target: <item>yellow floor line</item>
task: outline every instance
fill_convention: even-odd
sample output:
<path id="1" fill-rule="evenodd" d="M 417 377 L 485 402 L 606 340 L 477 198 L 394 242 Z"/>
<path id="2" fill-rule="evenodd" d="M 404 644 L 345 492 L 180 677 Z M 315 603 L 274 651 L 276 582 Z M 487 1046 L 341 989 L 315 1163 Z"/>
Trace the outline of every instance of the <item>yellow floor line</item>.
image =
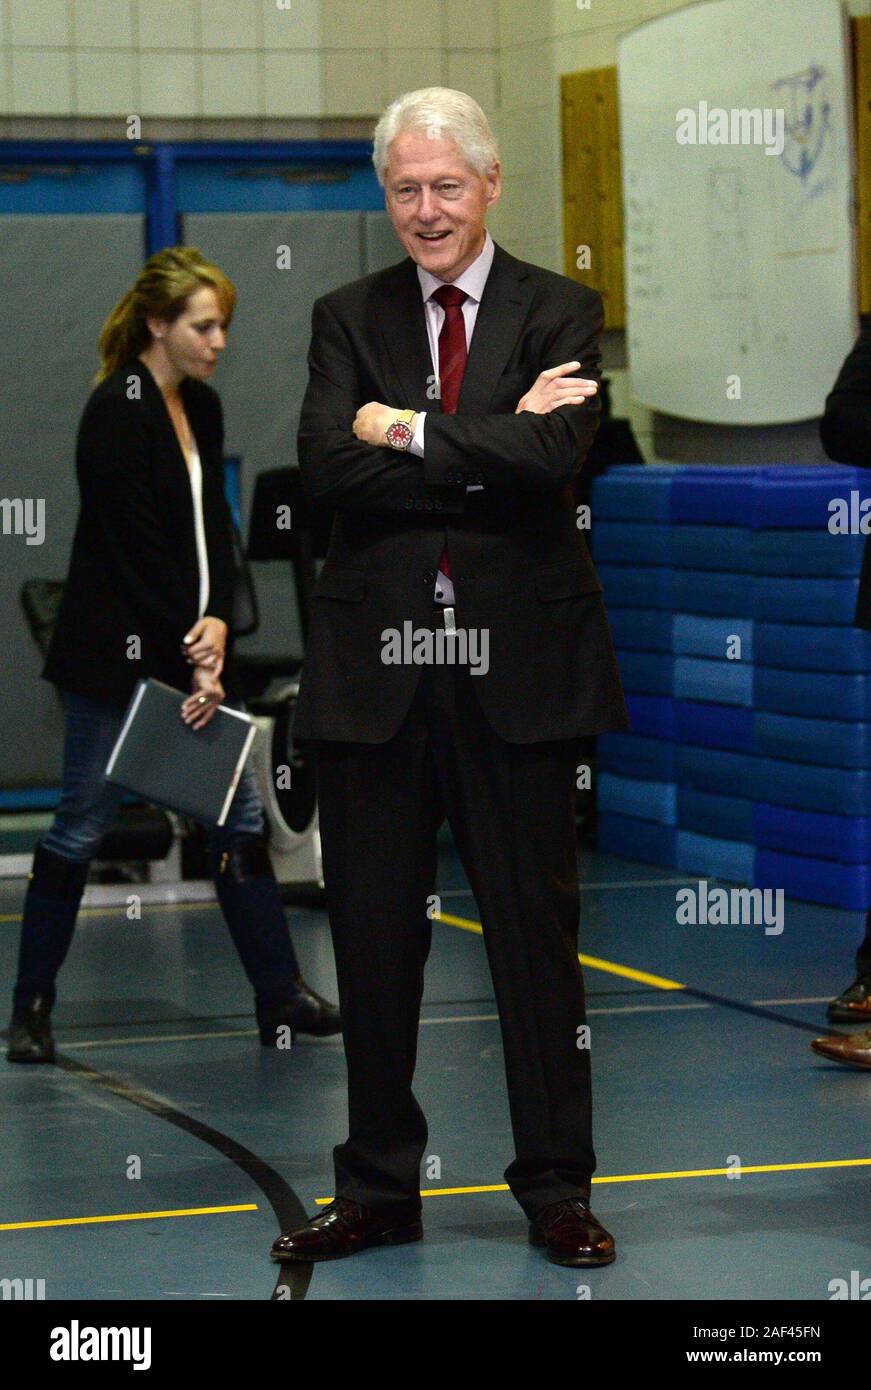
<path id="1" fill-rule="evenodd" d="M 0 1224 L 0 1231 L 5 1231 L 79 1225 L 172 1218 L 254 1211 L 258 1210 L 257 1204 L 240 1204 L 236 1205 L 147 1212 L 104 1215 Z"/>
<path id="2" fill-rule="evenodd" d="M 629 979 L 665 990 L 682 990 L 687 987 L 680 982 L 588 955 L 580 954 L 579 959 L 584 966 L 617 976 Z M 211 910 L 219 906 L 212 900 L 203 902 L 189 902 L 170 904 L 142 904 L 141 911 L 143 915 L 160 911 Z M 481 935 L 482 929 L 480 922 L 446 913 L 433 913 L 433 919 Z M 121 904 L 113 906 L 94 906 L 80 909 L 79 916 L 102 915 L 113 912 L 126 912 L 126 905 Z M 21 922 L 21 914 L 7 914 L 0 914 L 0 922 Z M 131 891 L 135 891 L 135 885 L 131 885 Z"/>
<path id="3" fill-rule="evenodd" d="M 743 1174 L 871 1166 L 871 1157 L 865 1158 L 762 1165 L 741 1165 L 740 1169 L 718 1168 L 655 1172 L 636 1174 L 593 1177 L 591 1183 L 600 1185 L 661 1180 L 670 1180 L 729 1175 L 739 1171 Z M 510 1190 L 506 1183 L 475 1186 L 421 1190 L 421 1197 L 435 1197 L 453 1195 L 465 1195 L 496 1192 L 506 1192 Z M 317 1205 L 325 1205 L 332 1201 L 332 1197 L 315 1198 Z"/>
<path id="4" fill-rule="evenodd" d="M 632 980 L 665 990 L 683 990 L 687 986 L 673 980 L 585 954 L 579 954 L 579 961 L 586 967 Z M 481 935 L 483 934 L 481 924 L 473 920 L 442 912 L 432 914 L 435 920 Z"/>

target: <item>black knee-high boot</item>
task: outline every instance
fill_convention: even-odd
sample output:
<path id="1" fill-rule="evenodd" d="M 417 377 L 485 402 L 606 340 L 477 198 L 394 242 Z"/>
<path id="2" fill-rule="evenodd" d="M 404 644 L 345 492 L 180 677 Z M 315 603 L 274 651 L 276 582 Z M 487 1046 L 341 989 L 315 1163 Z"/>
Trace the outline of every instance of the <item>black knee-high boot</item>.
<path id="1" fill-rule="evenodd" d="M 212 871 L 218 899 L 245 972 L 255 990 L 255 1003 L 261 1042 L 275 1047 L 280 1027 L 290 1028 L 292 1040 L 297 1031 L 326 1037 L 342 1030 L 338 1009 L 315 993 L 302 979 L 266 844 L 262 837 L 247 837 L 226 850 L 211 850 Z"/>
<path id="2" fill-rule="evenodd" d="M 68 952 L 89 868 L 88 862 L 68 860 L 39 844 L 36 848 L 23 910 L 17 979 L 13 997 L 13 1016 L 10 1026 L 7 1059 L 11 1061 L 50 1062 L 54 1060 L 54 1047 L 49 1017 L 55 997 L 55 978 Z"/>

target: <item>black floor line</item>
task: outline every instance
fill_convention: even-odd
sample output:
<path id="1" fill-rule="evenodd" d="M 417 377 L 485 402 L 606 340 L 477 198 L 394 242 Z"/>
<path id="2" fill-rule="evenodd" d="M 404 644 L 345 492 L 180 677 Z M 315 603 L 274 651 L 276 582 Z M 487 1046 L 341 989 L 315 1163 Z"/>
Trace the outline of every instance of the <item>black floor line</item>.
<path id="1" fill-rule="evenodd" d="M 306 1223 L 308 1217 L 297 1195 L 282 1176 L 262 1159 L 230 1137 L 158 1099 L 149 1093 L 58 1053 L 56 1057 L 56 1065 L 83 1080 L 105 1089 L 202 1141 L 233 1162 L 257 1185 L 271 1205 L 281 1232 L 286 1232 Z M 298 1301 L 304 1299 L 310 1282 L 313 1266 L 308 1264 L 281 1264 L 271 1300 Z"/>
<path id="2" fill-rule="evenodd" d="M 692 997 L 756 1017 L 775 1022 L 819 1036 L 823 1033 L 833 1035 L 838 1031 L 827 1025 L 809 1023 L 758 1005 L 746 1003 L 714 993 L 687 986 L 680 992 Z"/>

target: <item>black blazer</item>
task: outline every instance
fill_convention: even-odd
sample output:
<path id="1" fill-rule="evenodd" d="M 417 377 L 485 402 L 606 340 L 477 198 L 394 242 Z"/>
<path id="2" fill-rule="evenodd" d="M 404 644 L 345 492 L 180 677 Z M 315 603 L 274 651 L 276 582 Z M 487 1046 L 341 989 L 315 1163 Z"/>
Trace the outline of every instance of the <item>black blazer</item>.
<path id="1" fill-rule="evenodd" d="M 825 452 L 833 461 L 860 467 L 871 467 L 871 317 L 863 326 L 855 345 L 845 360 L 834 386 L 826 400 L 825 411 L 820 423 L 820 435 Z M 871 535 L 866 540 L 854 624 L 871 630 Z"/>
<path id="2" fill-rule="evenodd" d="M 313 305 L 308 384 L 301 411 L 298 451 L 303 485 L 310 499 L 336 511 L 327 556 L 314 591 L 308 642 L 294 724 L 294 736 L 382 743 L 397 731 L 422 671 L 419 665 L 387 665 L 381 660 L 383 632 L 429 619 L 441 546 L 448 541 L 459 626 L 488 630 L 489 672 L 473 677 L 475 691 L 493 728 L 510 743 L 532 743 L 629 727 L 598 577 L 576 520 L 573 485 L 598 425 L 599 399 L 543 415 L 513 411 L 541 370 L 573 358 L 582 362 L 580 376 L 600 378 L 601 295 L 560 275 L 518 260 L 497 245 L 475 324 L 456 415 L 442 413 L 428 391 L 433 370 L 416 267 L 411 258 L 325 295 Z M 351 431 L 357 408 L 371 400 L 427 412 L 423 457 L 363 443 Z M 466 492 L 466 483 L 483 482 L 483 491 Z"/>
<path id="3" fill-rule="evenodd" d="M 78 429 L 76 456 L 80 506 L 65 589 L 42 677 L 58 686 L 124 708 L 139 678 L 151 675 L 189 693 L 192 672 L 178 648 L 198 615 L 199 583 L 192 498 L 187 465 L 161 391 L 147 366 L 134 356 L 95 388 L 87 402 Z M 186 376 L 179 387 L 202 462 L 203 508 L 211 588 L 205 612 L 230 623 L 234 582 L 232 524 L 223 489 L 223 427 L 220 397 L 210 385 Z M 237 694 L 228 644 L 228 660 L 221 678 L 228 697 Z M 141 382 L 140 399 L 128 399 L 128 385 L 134 376 Z M 142 639 L 139 659 L 128 657 L 132 635 Z"/>

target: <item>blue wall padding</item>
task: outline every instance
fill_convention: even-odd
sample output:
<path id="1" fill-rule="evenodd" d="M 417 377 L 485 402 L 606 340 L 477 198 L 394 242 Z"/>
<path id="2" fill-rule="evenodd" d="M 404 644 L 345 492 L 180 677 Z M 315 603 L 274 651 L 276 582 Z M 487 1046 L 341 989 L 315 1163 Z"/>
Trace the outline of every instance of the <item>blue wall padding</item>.
<path id="1" fill-rule="evenodd" d="M 752 532 L 747 528 L 709 525 L 708 526 L 687 525 L 673 526 L 671 534 L 671 554 L 674 565 L 681 569 L 751 573 L 753 569 Z"/>
<path id="2" fill-rule="evenodd" d="M 871 470 L 828 465 L 759 468 L 685 465 L 617 469 L 594 481 L 592 548 L 603 583 L 633 731 L 599 740 L 599 784 L 603 829 L 599 844 L 617 854 L 786 891 L 793 896 L 852 909 L 871 905 L 871 634 L 854 627 L 859 582 L 871 528 Z M 676 792 L 677 834 L 672 835 L 671 797 Z"/>
<path id="3" fill-rule="evenodd" d="M 607 473 L 595 479 L 592 506 L 594 521 L 613 517 L 621 520 L 660 521 L 666 522 L 672 519 L 671 492 L 674 476 L 683 472 L 679 465 L 622 465 L 607 469 Z"/>
<path id="4" fill-rule="evenodd" d="M 711 614 L 741 617 L 753 617 L 754 576 L 744 573 L 727 573 L 716 571 L 678 570 L 673 571 L 673 600 L 675 609 L 680 612 L 698 614 Z"/>
<path id="5" fill-rule="evenodd" d="M 701 789 L 733 795 L 753 796 L 755 760 L 751 754 L 711 748 L 679 745 L 677 749 L 678 783 Z"/>
<path id="6" fill-rule="evenodd" d="M 655 822 L 604 812 L 600 812 L 597 819 L 597 846 L 600 852 L 613 854 L 622 858 L 671 867 L 675 862 L 675 848 L 676 832 L 674 827 Z"/>
<path id="7" fill-rule="evenodd" d="M 751 613 L 756 621 L 764 620 L 782 623 L 798 623 L 828 626 L 852 624 L 858 591 L 858 578 L 817 578 L 769 577 L 756 575 L 752 578 Z"/>
<path id="8" fill-rule="evenodd" d="M 691 787 L 681 785 L 678 789 L 678 828 L 723 839 L 755 843 L 754 805 L 748 798 L 704 791 Z"/>
<path id="9" fill-rule="evenodd" d="M 831 535 L 825 532 L 812 532 L 768 529 L 752 532 L 752 569 L 757 575 L 772 576 L 781 575 L 801 577 L 820 576 L 858 576 L 861 570 L 865 541 L 862 535 Z"/>
<path id="10" fill-rule="evenodd" d="M 638 734 L 670 740 L 675 739 L 675 708 L 673 699 L 666 696 L 635 695 L 630 693 L 626 698 L 632 731 Z"/>
<path id="11" fill-rule="evenodd" d="M 675 571 L 661 567 L 645 566 L 612 565 L 598 562 L 598 549 L 594 542 L 597 572 L 603 585 L 605 602 L 609 611 L 614 608 L 639 608 L 672 610 L 675 606 L 674 588 Z"/>
<path id="12" fill-rule="evenodd" d="M 614 520 L 596 520 L 593 530 L 593 543 L 596 557 L 602 561 L 633 566 L 638 565 L 669 566 L 673 565 L 672 548 L 674 529 L 669 523 L 641 522 Z"/>
<path id="13" fill-rule="evenodd" d="M 708 701 L 749 707 L 753 704 L 754 674 L 752 666 L 739 661 L 715 661 L 691 657 L 679 657 L 674 660 L 673 690 L 675 697 L 684 700 Z"/>
<path id="14" fill-rule="evenodd" d="M 821 672 L 794 671 L 756 666 L 754 670 L 754 706 L 759 711 L 804 715 L 811 717 L 833 717 L 843 720 L 867 720 L 871 715 L 871 674 L 856 672 Z"/>
<path id="15" fill-rule="evenodd" d="M 610 622 L 613 639 L 617 648 L 644 651 L 672 652 L 672 641 L 673 615 L 667 612 L 651 609 L 616 608 L 610 615 Z"/>
<path id="16" fill-rule="evenodd" d="M 709 617 L 694 614 L 676 613 L 673 619 L 673 650 L 676 654 L 701 656 L 717 659 L 727 659 L 727 653 L 735 649 L 734 638 L 740 638 L 740 659 L 749 662 L 753 660 L 753 621 L 745 618 Z"/>
<path id="17" fill-rule="evenodd" d="M 753 752 L 763 756 L 844 768 L 871 768 L 871 724 L 863 722 L 817 719 L 756 711 L 753 723 Z"/>
<path id="18" fill-rule="evenodd" d="M 855 911 L 867 911 L 871 898 L 871 865 L 841 864 L 826 860 L 762 849 L 757 849 L 755 886 L 780 888 L 789 896 Z"/>
<path id="19" fill-rule="evenodd" d="M 793 809 L 765 803 L 756 803 L 753 807 L 753 839 L 758 847 L 785 851 L 793 853 L 805 846 L 812 846 L 815 857 L 848 863 L 865 864 L 871 863 L 871 817 L 852 817 Z M 679 792 L 679 825 L 681 822 L 681 797 Z"/>
<path id="20" fill-rule="evenodd" d="M 754 653 L 756 662 L 761 666 L 786 668 L 795 670 L 814 669 L 830 672 L 845 671 L 871 671 L 871 632 L 855 628 L 816 628 L 811 635 L 805 625 L 756 622 L 754 626 Z"/>
<path id="21" fill-rule="evenodd" d="M 662 783 L 649 780 L 622 777 L 606 772 L 597 778 L 597 794 L 598 806 L 606 811 L 672 825 L 677 823 L 677 788 L 675 783 Z"/>
<path id="22" fill-rule="evenodd" d="M 675 701 L 675 737 L 681 744 L 693 744 L 697 746 L 747 751 L 752 749 L 754 712 L 750 709 L 731 705 L 682 701 Z"/>
<path id="23" fill-rule="evenodd" d="M 753 482 L 759 469 L 744 469 L 733 466 L 689 466 L 683 467 L 673 482 L 671 491 L 672 509 L 672 520 L 676 522 L 696 522 L 716 524 L 748 525 L 751 512 L 751 502 Z"/>
<path id="24" fill-rule="evenodd" d="M 756 802 L 770 801 L 772 794 L 776 789 L 778 804 L 804 809 L 851 816 L 871 816 L 871 771 L 825 767 L 749 755 L 749 770 L 750 794 Z M 679 776 L 683 775 L 683 761 L 679 749 L 678 758 Z"/>
<path id="25" fill-rule="evenodd" d="M 677 868 L 694 873 L 744 883 L 753 883 L 757 850 L 752 844 L 717 838 L 685 830 L 677 829 L 675 861 Z"/>
<path id="26" fill-rule="evenodd" d="M 625 690 L 633 693 L 668 696 L 673 693 L 673 661 L 671 655 L 667 654 L 626 651 L 618 651 L 617 660 Z"/>
<path id="27" fill-rule="evenodd" d="M 596 764 L 598 772 L 608 771 L 618 775 L 669 782 L 675 780 L 676 772 L 675 743 L 660 738 L 641 736 L 631 733 L 610 733 L 599 736 L 597 741 Z"/>
<path id="28" fill-rule="evenodd" d="M 871 477 L 866 470 L 847 466 L 826 464 L 812 467 L 784 465 L 760 469 L 752 490 L 750 524 L 756 528 L 804 528 L 815 531 L 827 531 L 832 515 L 830 504 L 833 498 L 843 497 L 848 499 L 851 491 L 856 490 L 862 498 L 871 497 Z"/>

